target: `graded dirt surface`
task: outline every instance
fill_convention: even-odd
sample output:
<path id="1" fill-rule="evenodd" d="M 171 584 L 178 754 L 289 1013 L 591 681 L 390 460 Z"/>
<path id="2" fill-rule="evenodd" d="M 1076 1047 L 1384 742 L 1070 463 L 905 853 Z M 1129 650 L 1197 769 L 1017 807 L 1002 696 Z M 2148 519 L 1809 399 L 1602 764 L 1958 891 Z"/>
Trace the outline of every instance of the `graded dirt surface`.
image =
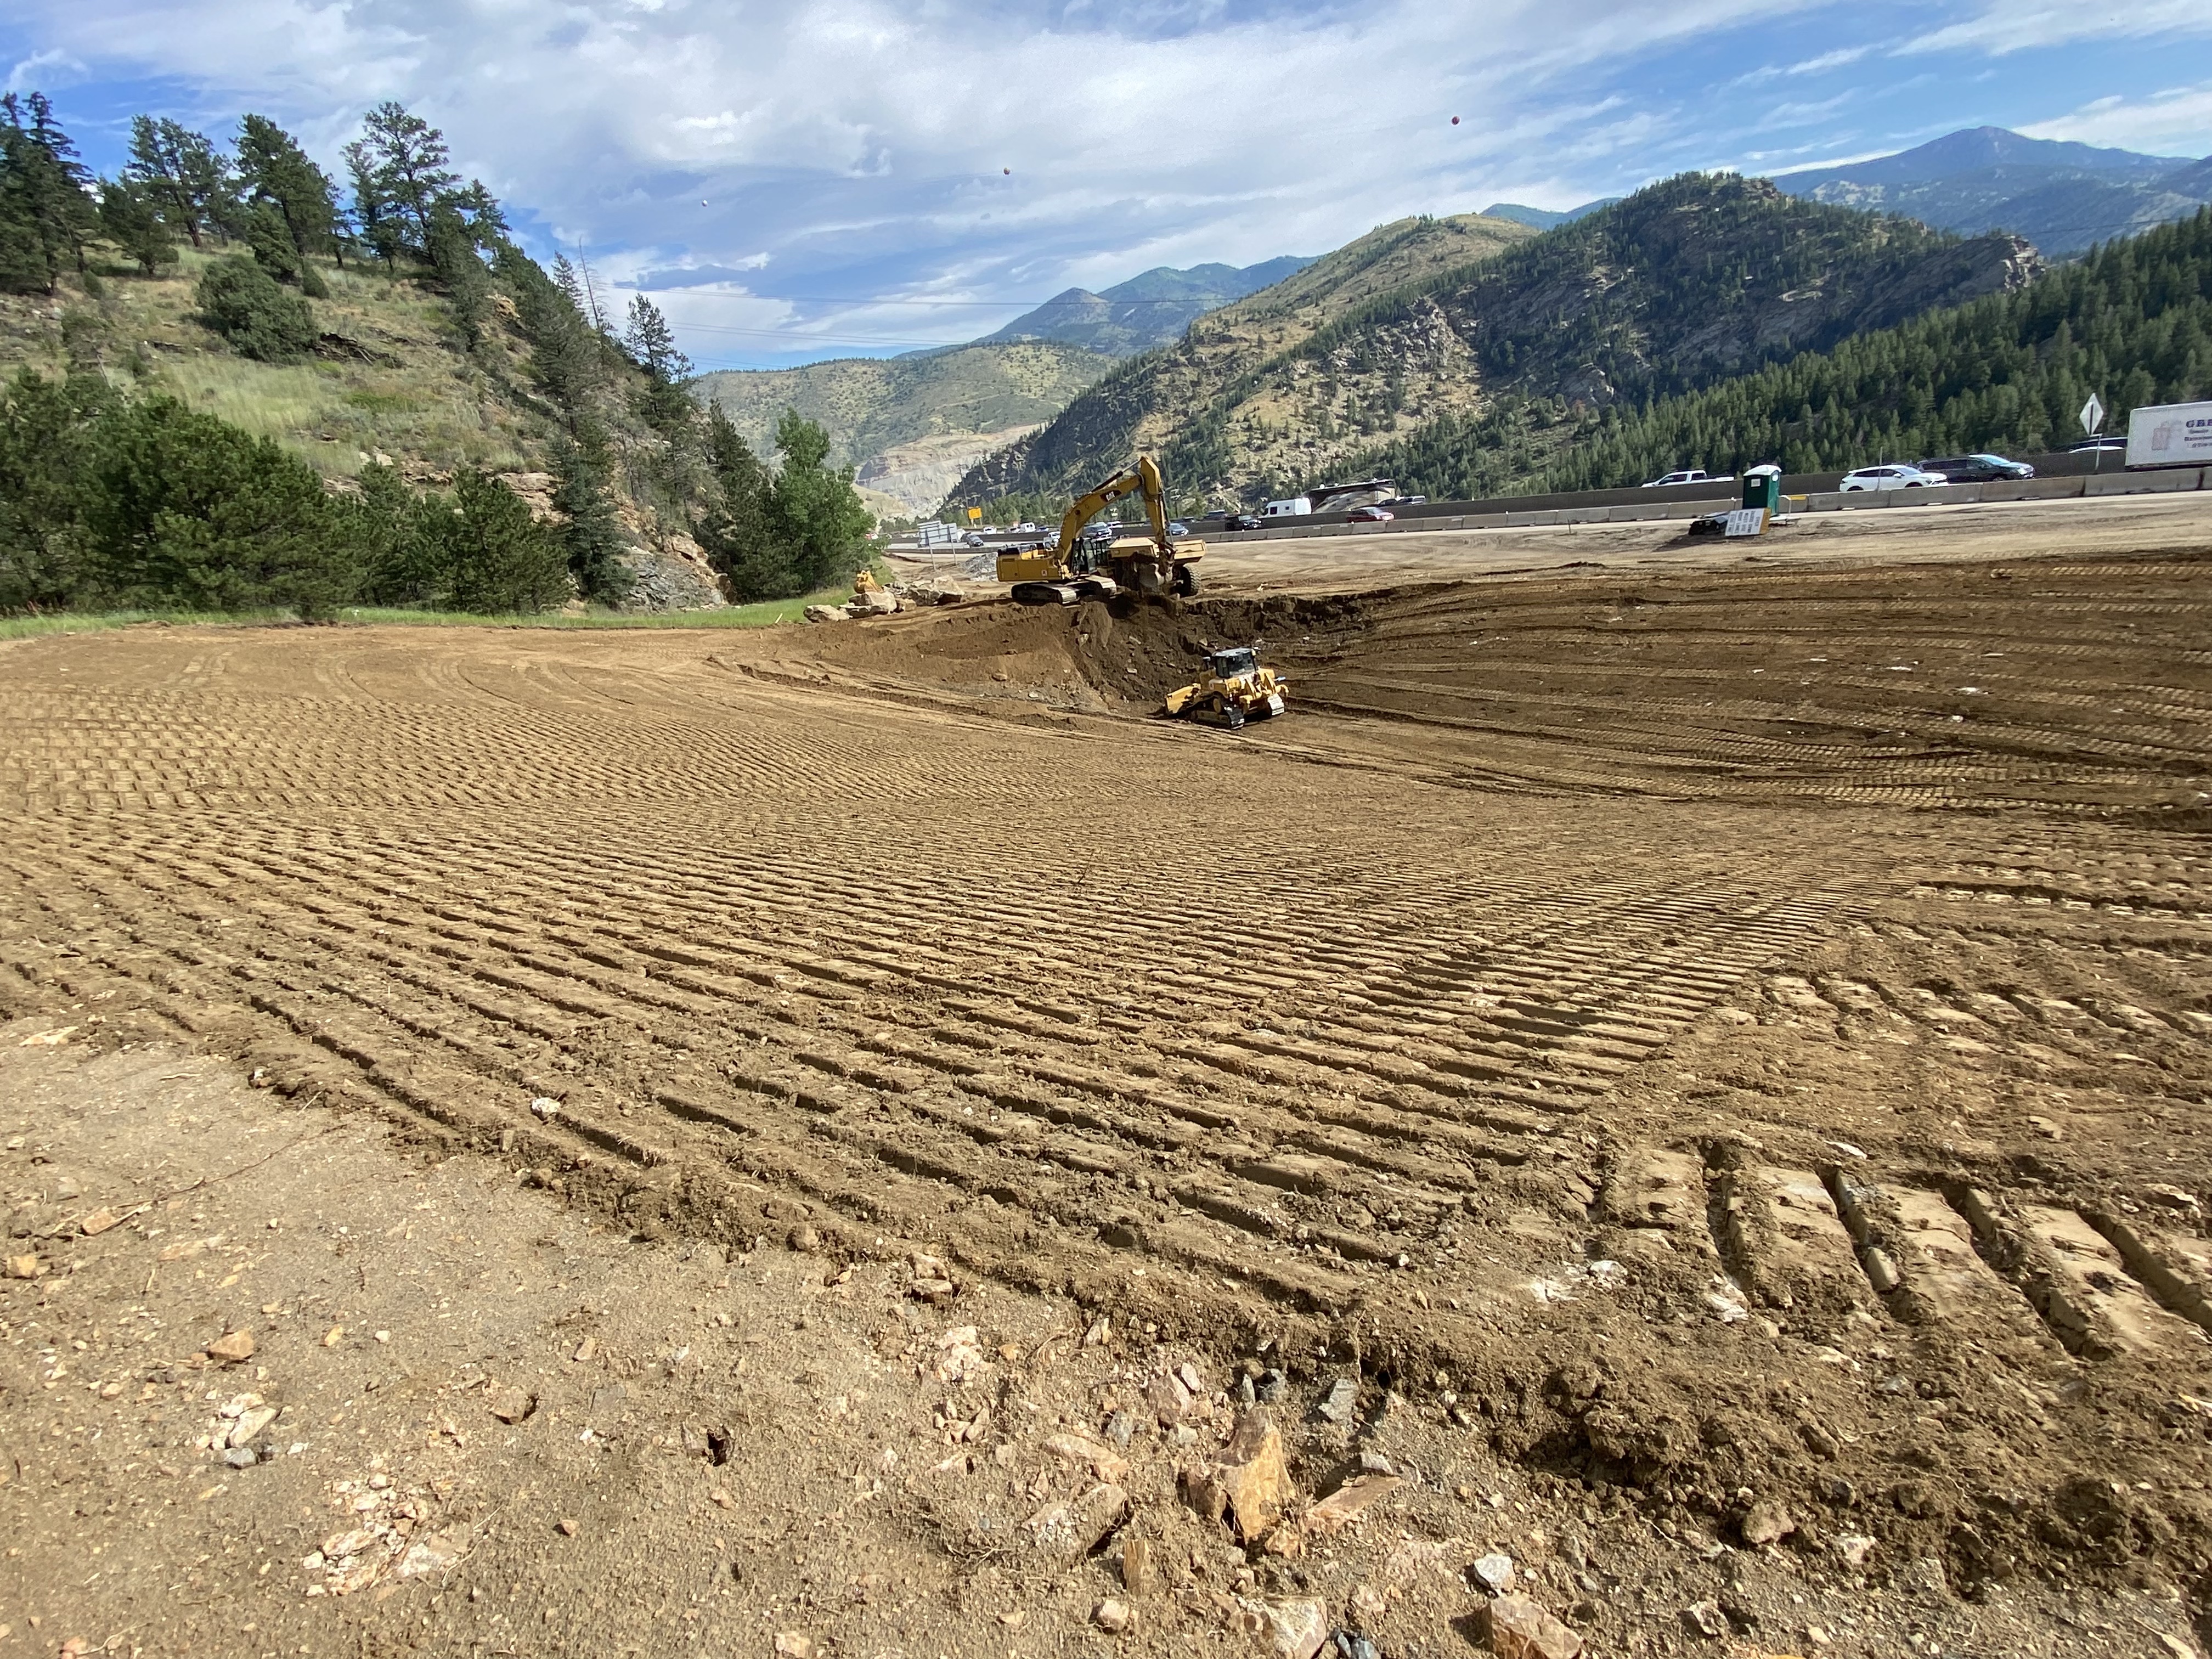
<path id="1" fill-rule="evenodd" d="M 288 1112 L 438 1159 L 431 1177 L 356 1159 L 364 1229 L 386 1186 L 415 1183 L 562 1239 L 592 1308 L 619 1303 L 629 1377 L 729 1314 L 640 1398 L 627 1434 L 670 1472 L 598 1536 L 547 1530 L 585 1455 L 492 1448 L 429 1522 L 508 1540 L 333 1601 L 302 1590 L 321 1513 L 285 1458 L 242 1471 L 213 1505 L 289 1552 L 256 1589 L 283 1643 L 199 1632 L 191 1650 L 764 1652 L 786 1631 L 826 1653 L 1103 1652 L 1090 1616 L 1131 1536 L 1162 1545 L 1123 1651 L 1267 1651 L 1234 1627 L 1305 1600 L 1395 1659 L 1483 1645 L 1476 1559 L 1493 1547 L 1595 1653 L 2191 1654 L 2212 1615 L 2208 1089 L 2212 519 L 2162 503 L 2096 516 L 1924 520 L 1915 548 L 1680 551 L 1677 563 L 1456 580 L 1391 568 L 1356 592 L 1223 590 L 1184 608 L 976 606 L 750 635 L 410 629 L 141 631 L 45 640 L 0 650 L 0 1004 L 88 1102 L 159 1095 L 118 1047 L 157 1041 L 257 1067 L 276 1091 L 204 1109 L 213 1122 Z M 146 1433 L 138 1394 L 206 1406 L 193 1355 L 252 1310 L 203 1291 L 159 1309 L 162 1340 L 119 1348 L 164 1209 L 90 1236 L 46 1178 L 66 1149 L 82 1201 L 122 1211 L 159 1197 L 160 1112 L 103 1152 L 3 1075 L 17 1239 L 46 1272 L 3 1291 L 18 1364 L 74 1317 L 75 1378 L 126 1384 L 110 1406 L 8 1378 L 12 1521 L 70 1550 L 100 1535 L 66 1474 Z M 1248 1551 L 1174 1495 L 1228 1436 L 1241 1376 L 1274 1398 L 1297 1515 L 1373 1456 L 1407 1482 L 1345 1531 L 1257 1528 Z M 558 1297 L 489 1310 L 511 1239 L 447 1284 L 404 1369 L 426 1390 L 575 1370 Z M 1293 682 L 1294 715 L 1231 736 L 1149 718 L 1200 644 L 1258 637 Z M 689 1564 L 788 1523 L 783 1506 L 847 1528 L 802 1595 L 796 1554 L 725 1598 Z M 1106 1437 L 1134 1513 L 1087 1561 L 1050 1557 L 1098 1481 L 1042 1447 L 1054 1432 Z M 724 1510 L 681 1432 L 741 1414 L 781 1449 Z M 173 1584 L 213 1549 L 181 1522 L 130 1535 Z M 945 1333 L 974 1325 L 986 1370 L 948 1383 L 934 1368 Z M 304 1278 L 237 1291 L 292 1310 L 346 1289 Z M 218 1478 L 189 1444 L 171 1452 L 179 1508 Z M 520 1586 L 556 1619 L 490 1628 Z M 316 1165 L 284 1199 L 301 1216 L 333 1183 Z M 857 1387 L 882 1417 L 814 1422 Z M 179 1616 L 122 1596 L 112 1627 Z M 1343 1422 L 1316 1413 L 1341 1378 L 1357 1384 Z M 277 1383 L 319 1389 L 307 1343 Z"/>

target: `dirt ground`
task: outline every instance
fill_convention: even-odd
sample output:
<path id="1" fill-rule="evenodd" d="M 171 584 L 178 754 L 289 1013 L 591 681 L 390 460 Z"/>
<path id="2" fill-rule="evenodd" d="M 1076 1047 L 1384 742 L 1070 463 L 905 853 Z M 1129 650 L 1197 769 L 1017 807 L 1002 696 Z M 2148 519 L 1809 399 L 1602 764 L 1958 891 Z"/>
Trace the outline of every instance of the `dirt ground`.
<path id="1" fill-rule="evenodd" d="M 1548 1610 L 1596 1654 L 2197 1654 L 2212 1631 L 2212 1389 L 2207 823 L 2212 513 L 2158 500 L 1856 515 L 1745 555 L 1650 532 L 1513 532 L 1486 574 L 1418 547 L 1323 578 L 1342 540 L 1237 550 L 1196 605 L 1036 611 L 991 604 L 758 635 L 453 630 L 131 630 L 0 650 L 0 1158 L 14 1207 L 0 1364 L 0 1652 L 693 1654 L 1299 1653 L 1299 1629 L 1393 1659 L 1482 1650 L 1499 1589 Z M 1293 716 L 1229 737 L 1149 717 L 1200 644 L 1258 638 L 1292 679 Z M 1266 1492 L 1212 1519 L 1230 1459 Z"/>

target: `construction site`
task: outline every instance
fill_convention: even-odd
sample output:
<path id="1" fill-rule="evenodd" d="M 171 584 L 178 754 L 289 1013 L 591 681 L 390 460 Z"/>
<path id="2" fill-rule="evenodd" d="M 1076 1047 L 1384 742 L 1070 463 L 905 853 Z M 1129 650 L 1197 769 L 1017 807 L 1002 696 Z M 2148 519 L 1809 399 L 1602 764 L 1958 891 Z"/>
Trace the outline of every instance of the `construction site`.
<path id="1" fill-rule="evenodd" d="M 763 630 L 136 627 L 0 646 L 0 1144 L 13 1224 L 0 1308 L 0 1654 L 1271 1655 L 2196 1656 L 2212 1636 L 2212 497 L 2200 492 L 1805 516 L 1739 542 L 1661 523 L 1540 526 L 1217 545 L 1199 590 L 1022 607 L 981 582 L 955 604 Z M 1248 646 L 1287 685 L 1285 713 L 1233 732 L 1160 717 L 1210 651 Z"/>

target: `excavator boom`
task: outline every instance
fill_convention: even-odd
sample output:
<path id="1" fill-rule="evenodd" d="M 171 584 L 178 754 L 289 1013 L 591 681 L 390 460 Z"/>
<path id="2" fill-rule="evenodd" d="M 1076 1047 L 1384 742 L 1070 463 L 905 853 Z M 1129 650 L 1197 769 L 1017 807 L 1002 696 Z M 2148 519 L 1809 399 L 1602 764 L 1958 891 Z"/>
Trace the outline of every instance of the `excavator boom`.
<path id="1" fill-rule="evenodd" d="M 1014 584 L 1013 598 L 1022 604 L 1073 604 L 1081 598 L 1105 598 L 1126 586 L 1151 596 L 1173 592 L 1188 596 L 1196 592 L 1195 563 L 1206 551 L 1202 541 L 1176 542 L 1170 537 L 1163 476 L 1155 458 L 1143 453 L 1135 464 L 1076 500 L 1064 515 L 1056 547 L 1003 551 L 997 560 L 997 578 Z M 1133 494 L 1142 496 L 1150 528 L 1149 545 L 1120 541 L 1096 552 L 1084 543 L 1084 529 L 1098 512 Z"/>

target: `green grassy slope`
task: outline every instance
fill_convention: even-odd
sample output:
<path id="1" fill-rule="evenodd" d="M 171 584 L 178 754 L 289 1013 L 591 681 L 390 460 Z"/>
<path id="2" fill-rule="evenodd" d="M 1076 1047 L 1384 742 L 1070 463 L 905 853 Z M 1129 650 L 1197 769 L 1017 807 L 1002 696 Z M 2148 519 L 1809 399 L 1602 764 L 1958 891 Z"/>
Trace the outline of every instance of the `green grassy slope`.
<path id="1" fill-rule="evenodd" d="M 112 264 L 100 266 L 102 297 L 91 299 L 67 283 L 61 297 L 0 295 L 0 372 L 24 364 L 58 374 L 72 360 L 97 366 L 112 380 L 170 391 L 199 410 L 292 448 L 327 476 L 350 476 L 378 453 L 443 473 L 465 464 L 492 470 L 527 470 L 542 459 L 533 418 L 459 349 L 457 327 L 445 302 L 412 280 L 354 268 L 323 270 L 331 297 L 312 303 L 318 325 L 331 338 L 306 362 L 276 366 L 239 356 L 193 318 L 193 285 L 213 257 L 186 249 L 169 272 L 151 280 Z M 527 359 L 519 340 L 501 342 L 518 376 Z"/>

